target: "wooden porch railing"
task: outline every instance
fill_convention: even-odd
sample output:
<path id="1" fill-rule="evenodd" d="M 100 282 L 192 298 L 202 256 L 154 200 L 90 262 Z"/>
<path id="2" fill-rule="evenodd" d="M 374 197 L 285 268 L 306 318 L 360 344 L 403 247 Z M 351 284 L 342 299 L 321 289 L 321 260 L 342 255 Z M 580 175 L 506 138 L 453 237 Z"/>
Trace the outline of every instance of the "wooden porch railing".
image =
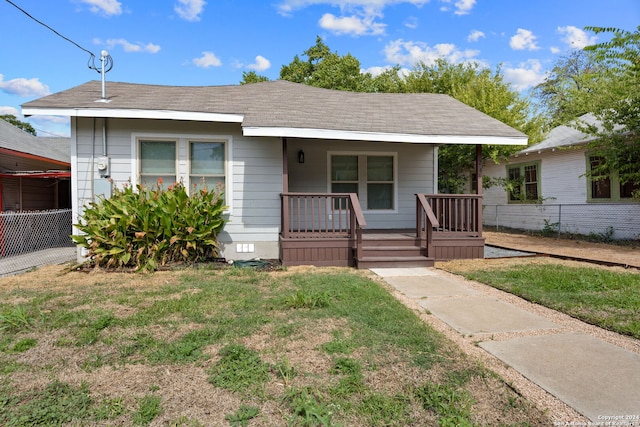
<path id="1" fill-rule="evenodd" d="M 433 230 L 439 228 L 439 222 L 434 213 L 424 194 L 416 194 L 416 235 L 420 240 L 420 246 L 426 250 L 426 255 L 428 256 L 433 253 Z"/>
<path id="2" fill-rule="evenodd" d="M 417 201 L 416 222 L 416 234 L 422 241 L 422 247 L 427 248 L 427 254 L 432 254 L 433 235 L 445 237 L 482 237 L 482 196 L 474 194 L 416 194 Z"/>
<path id="3" fill-rule="evenodd" d="M 281 233 L 283 238 L 287 239 L 342 238 L 353 240 L 356 248 L 357 256 L 361 256 L 362 240 L 362 229 L 367 227 L 357 194 L 353 193 L 281 193 L 281 210 L 282 214 Z"/>

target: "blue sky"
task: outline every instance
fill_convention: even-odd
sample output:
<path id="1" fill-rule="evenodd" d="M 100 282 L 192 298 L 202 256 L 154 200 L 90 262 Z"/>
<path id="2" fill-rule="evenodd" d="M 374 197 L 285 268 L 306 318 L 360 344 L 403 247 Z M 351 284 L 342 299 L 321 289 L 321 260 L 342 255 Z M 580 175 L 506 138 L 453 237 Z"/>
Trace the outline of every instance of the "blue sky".
<path id="1" fill-rule="evenodd" d="M 4 36 L 0 56 L 0 114 L 14 114 L 20 118 L 20 104 L 101 77 L 87 66 L 89 54 L 35 22 L 11 4 L 16 5 L 99 58 L 101 50 L 107 50 L 113 58 L 113 69 L 106 75 L 107 81 L 178 85 L 216 85 L 239 84 L 243 71 L 255 71 L 272 79 L 277 79 L 281 67 L 315 43 L 316 36 L 321 36 L 330 48 L 342 55 L 350 53 L 361 61 L 362 69 L 374 73 L 395 64 L 410 70 L 417 61 L 431 62 L 440 56 L 454 62 L 474 61 L 494 69 L 500 64 L 507 81 L 523 92 L 540 82 L 559 57 L 591 43 L 604 40 L 584 30 L 585 26 L 615 27 L 633 31 L 640 25 L 640 1 L 634 0 L 232 0 L 0 0 L 0 30 Z M 26 119 L 43 135 L 69 133 L 68 118 L 34 117 Z"/>

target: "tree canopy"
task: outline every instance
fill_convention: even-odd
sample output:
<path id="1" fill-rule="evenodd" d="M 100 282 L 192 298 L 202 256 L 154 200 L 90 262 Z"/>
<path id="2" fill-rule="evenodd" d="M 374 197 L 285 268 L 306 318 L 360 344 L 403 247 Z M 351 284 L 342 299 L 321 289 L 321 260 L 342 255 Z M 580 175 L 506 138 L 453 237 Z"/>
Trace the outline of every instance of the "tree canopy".
<path id="1" fill-rule="evenodd" d="M 15 126 L 35 136 L 38 135 L 36 131 L 32 126 L 32 125 L 26 122 L 20 121 L 15 115 L 9 114 L 4 115 L 0 115 L 0 119 L 2 119 Z"/>

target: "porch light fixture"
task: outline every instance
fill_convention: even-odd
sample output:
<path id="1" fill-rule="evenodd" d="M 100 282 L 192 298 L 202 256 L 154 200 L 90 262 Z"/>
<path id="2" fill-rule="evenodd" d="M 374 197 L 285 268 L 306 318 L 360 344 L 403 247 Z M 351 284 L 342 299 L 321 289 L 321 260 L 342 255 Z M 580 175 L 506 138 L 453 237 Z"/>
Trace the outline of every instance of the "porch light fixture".
<path id="1" fill-rule="evenodd" d="M 298 162 L 302 164 L 303 163 L 305 163 L 305 155 L 303 150 L 299 150 L 298 155 Z"/>

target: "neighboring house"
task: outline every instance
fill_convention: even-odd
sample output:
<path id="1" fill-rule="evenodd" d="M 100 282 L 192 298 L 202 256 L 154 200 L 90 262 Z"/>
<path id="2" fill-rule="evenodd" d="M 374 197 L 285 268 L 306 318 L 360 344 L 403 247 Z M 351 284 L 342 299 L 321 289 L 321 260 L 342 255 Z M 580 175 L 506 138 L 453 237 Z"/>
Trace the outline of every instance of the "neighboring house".
<path id="1" fill-rule="evenodd" d="M 11 124 L 4 120 L 0 119 L 0 211 L 29 211 L 71 208 L 70 179 L 71 171 L 70 138 L 37 137 Z"/>
<path id="2" fill-rule="evenodd" d="M 226 259 L 279 258 L 284 264 L 347 265 L 433 265 L 433 259 L 483 257 L 480 196 L 437 196 L 437 146 L 443 144 L 527 144 L 526 135 L 446 95 L 358 93 L 321 89 L 282 80 L 235 86 L 184 87 L 135 84 L 92 82 L 24 104 L 23 114 L 70 116 L 74 219 L 82 213 L 83 206 L 98 194 L 109 194 L 111 184 L 154 185 L 161 177 L 165 184 L 181 180 L 189 189 L 205 180 L 210 187 L 220 182 L 224 186 L 229 220 L 219 238 Z"/>
<path id="3" fill-rule="evenodd" d="M 588 135 L 569 125 L 564 125 L 552 129 L 544 141 L 526 148 L 513 155 L 506 164 L 485 163 L 483 171 L 485 176 L 519 182 L 508 191 L 502 186 L 494 186 L 484 191 L 484 210 L 483 217 L 485 225 L 527 230 L 558 231 L 583 235 L 596 234 L 607 238 L 634 239 L 640 237 L 640 204 L 632 200 L 632 192 L 639 188 L 629 183 L 621 184 L 614 170 L 605 179 L 594 180 L 585 175 L 602 160 L 589 150 L 588 143 L 594 139 L 593 135 Z M 598 126 L 598 120 L 592 115 L 588 114 L 579 118 L 582 123 Z"/>

